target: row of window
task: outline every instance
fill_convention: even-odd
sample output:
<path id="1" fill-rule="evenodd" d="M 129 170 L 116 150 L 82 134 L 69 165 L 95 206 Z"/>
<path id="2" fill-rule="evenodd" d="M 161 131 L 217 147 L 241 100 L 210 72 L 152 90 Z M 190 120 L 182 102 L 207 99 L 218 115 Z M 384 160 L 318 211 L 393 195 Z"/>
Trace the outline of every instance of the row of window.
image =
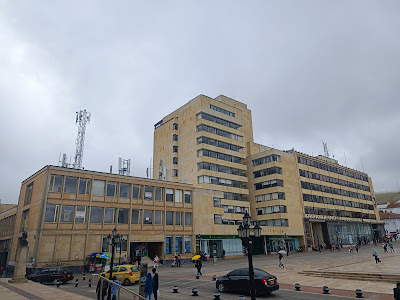
<path id="1" fill-rule="evenodd" d="M 235 129 L 241 129 L 241 125 L 234 123 L 218 117 L 202 112 L 201 112 L 197 114 L 197 120 L 204 119 L 221 125 L 229 127 Z"/>
<path id="2" fill-rule="evenodd" d="M 261 202 L 268 201 L 272 200 L 285 199 L 285 193 L 280 192 L 276 192 L 274 193 L 270 193 L 256 196 L 255 198 L 256 202 Z"/>
<path id="3" fill-rule="evenodd" d="M 213 127 L 203 124 L 201 124 L 197 126 L 197 132 L 199 132 L 203 131 L 207 132 L 221 136 L 242 142 L 243 141 L 243 137 L 239 135 L 226 131 Z"/>
<path id="4" fill-rule="evenodd" d="M 4 236 L 11 235 L 13 234 L 14 230 L 16 215 L 12 215 L 3 219 L 0 219 L 0 236 Z"/>
<path id="5" fill-rule="evenodd" d="M 288 227 L 288 219 L 274 219 L 270 220 L 263 220 L 259 221 L 259 225 L 262 226 L 277 226 Z"/>
<path id="6" fill-rule="evenodd" d="M 184 251 L 186 253 L 191 253 L 191 241 L 192 237 L 190 236 L 184 236 L 184 241 L 182 237 L 183 236 L 175 236 L 175 251 L 172 250 L 174 250 L 173 246 L 174 238 L 173 236 L 166 236 L 165 241 L 165 253 L 167 254 L 171 254 L 175 253 L 182 254 L 183 250 L 182 245 L 183 247 L 184 246 Z M 183 240 L 185 244 L 183 245 Z"/>
<path id="7" fill-rule="evenodd" d="M 269 188 L 279 186 L 283 186 L 283 180 L 275 179 L 273 180 L 271 180 L 254 184 L 255 190 L 257 190 Z"/>
<path id="8" fill-rule="evenodd" d="M 199 164 L 198 162 L 198 170 L 202 170 L 202 169 L 214 171 L 223 173 L 235 175 L 240 176 L 246 177 L 246 171 L 244 170 L 239 169 L 226 166 L 222 165 L 213 164 L 213 163 L 204 162 L 200 162 Z"/>
<path id="9" fill-rule="evenodd" d="M 367 200 L 371 201 L 372 197 L 369 195 L 362 194 L 346 190 L 340 189 L 335 188 L 321 185 L 302 181 L 300 186 L 304 189 L 314 190 L 322 192 L 327 193 L 345 196 L 355 198 Z"/>
<path id="10" fill-rule="evenodd" d="M 164 210 L 146 210 L 114 208 L 95 207 L 79 206 L 47 204 L 46 209 L 44 222 L 49 223 L 57 223 L 58 221 L 62 223 L 71 223 L 75 220 L 75 223 L 88 223 L 88 216 L 90 216 L 89 223 L 97 223 L 112 224 L 116 223 L 121 224 L 129 224 L 129 216 L 130 218 L 130 224 L 144 224 L 167 225 L 192 225 L 192 212 L 182 212 L 166 211 L 164 216 Z"/>
<path id="11" fill-rule="evenodd" d="M 247 207 L 236 206 L 230 205 L 222 205 L 221 203 L 221 199 L 219 198 L 213 198 L 213 203 L 214 207 L 220 207 L 224 208 L 224 212 L 227 213 L 232 213 L 243 214 L 247 212 L 248 212 L 249 208 Z"/>
<path id="12" fill-rule="evenodd" d="M 126 198 L 143 199 L 147 200 L 168 201 L 183 202 L 183 197 L 186 204 L 191 202 L 191 192 L 177 189 L 164 189 L 163 187 L 147 186 L 118 182 L 97 180 L 93 180 L 92 194 L 98 196 L 104 196 Z M 85 178 L 65 177 L 64 190 L 65 193 L 70 193 L 75 194 L 77 189 L 79 194 L 90 194 L 90 190 L 91 180 Z M 62 188 L 63 176 L 59 175 L 51 175 L 49 190 L 51 192 L 61 192 Z"/>
<path id="13" fill-rule="evenodd" d="M 200 149 L 198 152 L 198 156 L 201 157 L 201 156 L 205 156 L 213 158 L 219 159 L 230 162 L 241 164 L 243 164 L 243 159 L 239 157 L 222 153 L 204 149 Z"/>
<path id="14" fill-rule="evenodd" d="M 300 176 L 313 179 L 340 185 L 352 188 L 370 192 L 370 188 L 371 187 L 360 184 L 353 182 L 351 182 L 337 178 L 328 176 L 313 172 L 299 169 Z"/>
<path id="15" fill-rule="evenodd" d="M 204 176 L 198 176 L 198 183 L 208 183 L 212 184 L 228 186 L 246 189 L 247 187 L 246 183 L 244 182 L 233 180 L 216 177 L 208 176 L 202 175 Z"/>
<path id="16" fill-rule="evenodd" d="M 218 147 L 234 151 L 239 152 L 243 152 L 243 147 L 236 145 L 224 142 L 214 139 L 202 136 L 197 139 L 197 144 L 199 144 L 203 143 Z"/>
<path id="17" fill-rule="evenodd" d="M 248 201 L 247 195 L 243 194 L 227 192 L 223 192 L 223 197 L 224 199 L 233 200 L 244 201 Z"/>
<path id="18" fill-rule="evenodd" d="M 376 218 L 375 214 L 365 214 L 361 212 L 348 211 L 322 208 L 310 207 L 305 207 L 305 214 L 323 215 L 326 216 L 346 217 L 350 218 L 367 219 L 376 219 Z"/>
<path id="19" fill-rule="evenodd" d="M 261 177 L 273 174 L 282 174 L 282 168 L 278 167 L 271 167 L 269 168 L 253 172 L 254 179 L 255 178 Z"/>
<path id="20" fill-rule="evenodd" d="M 261 215 L 277 213 L 287 213 L 286 206 L 282 205 L 275 205 L 277 206 L 273 206 L 263 207 L 257 208 L 257 215 Z"/>
<path id="21" fill-rule="evenodd" d="M 214 110 L 221 113 L 228 115 L 232 117 L 235 117 L 235 113 L 229 111 L 219 107 L 215 106 L 211 104 L 210 105 L 210 109 Z"/>
<path id="22" fill-rule="evenodd" d="M 340 174 L 346 176 L 364 181 L 368 182 L 368 176 L 363 175 L 340 168 L 322 163 L 315 160 L 304 158 L 299 156 L 298 159 L 298 163 L 299 163 L 310 166 L 327 171 L 334 173 Z"/>
<path id="23" fill-rule="evenodd" d="M 29 204 L 31 201 L 33 186 L 33 182 L 28 185 L 27 185 L 25 193 L 24 204 L 25 205 Z"/>
<path id="24" fill-rule="evenodd" d="M 252 161 L 252 165 L 255 166 L 256 166 L 271 162 L 276 161 L 280 162 L 281 160 L 279 155 L 274 154 L 267 156 L 263 157 L 253 160 Z"/>
<path id="25" fill-rule="evenodd" d="M 12 239 L 8 239 L 6 240 L 0 240 L 0 251 L 2 251 L 8 249 L 8 250 L 11 249 L 11 245 Z"/>
<path id="26" fill-rule="evenodd" d="M 359 208 L 371 210 L 374 210 L 374 205 L 370 204 L 367 204 L 358 202 L 332 198 L 315 195 L 305 194 L 303 194 L 303 201 L 311 202 L 328 204 L 341 206 Z"/>

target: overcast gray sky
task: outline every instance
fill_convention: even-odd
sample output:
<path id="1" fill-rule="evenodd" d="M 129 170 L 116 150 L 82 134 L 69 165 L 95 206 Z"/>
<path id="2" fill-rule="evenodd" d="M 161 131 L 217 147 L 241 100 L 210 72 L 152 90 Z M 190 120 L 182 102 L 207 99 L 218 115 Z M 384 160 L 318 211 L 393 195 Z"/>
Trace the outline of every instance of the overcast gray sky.
<path id="1" fill-rule="evenodd" d="M 111 163 L 116 171 L 119 156 L 132 159 L 132 175 L 145 176 L 153 151 L 153 125 L 163 117 L 199 94 L 215 97 L 222 94 L 246 103 L 253 114 L 254 137 L 256 142 L 282 149 L 292 149 L 315 155 L 324 153 L 321 140 L 327 141 L 330 151 L 341 164 L 345 165 L 344 152 L 349 167 L 362 170 L 361 157 L 366 171 L 372 178 L 376 191 L 397 191 L 397 179 L 400 175 L 399 144 L 400 38 L 400 1 L 392 1 L 172 1 L 0 1 L 0 101 L 1 107 L 0 130 L 0 197 L 3 203 L 17 203 L 21 181 L 49 163 L 57 166 L 60 151 L 74 157 L 76 136 L 75 112 L 85 108 L 92 113 L 91 123 L 87 126 L 83 164 L 86 169 L 107 172 Z"/>

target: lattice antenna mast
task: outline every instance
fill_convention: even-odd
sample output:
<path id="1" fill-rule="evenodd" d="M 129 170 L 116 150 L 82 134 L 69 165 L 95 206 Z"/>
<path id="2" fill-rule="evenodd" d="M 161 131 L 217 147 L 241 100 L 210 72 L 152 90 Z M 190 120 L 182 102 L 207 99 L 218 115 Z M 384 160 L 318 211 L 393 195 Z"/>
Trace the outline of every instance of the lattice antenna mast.
<path id="1" fill-rule="evenodd" d="M 325 156 L 329 158 L 330 156 L 327 145 L 327 143 L 323 141 L 322 142 L 324 150 L 324 152 Z"/>
<path id="2" fill-rule="evenodd" d="M 76 112 L 76 123 L 78 127 L 78 135 L 76 141 L 76 148 L 74 164 L 74 168 L 77 169 L 82 169 L 82 164 L 83 154 L 85 135 L 86 125 L 90 123 L 91 115 L 91 113 L 86 111 L 86 108 L 85 110 L 81 110 L 78 112 Z"/>

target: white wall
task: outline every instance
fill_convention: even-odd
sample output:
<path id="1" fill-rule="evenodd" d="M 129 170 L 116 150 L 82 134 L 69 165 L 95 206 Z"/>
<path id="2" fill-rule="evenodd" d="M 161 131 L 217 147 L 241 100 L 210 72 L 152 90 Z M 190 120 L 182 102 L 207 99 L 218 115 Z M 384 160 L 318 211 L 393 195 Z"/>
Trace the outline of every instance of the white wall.
<path id="1" fill-rule="evenodd" d="M 385 225 L 384 224 L 385 230 L 386 230 L 390 233 L 393 232 L 397 232 L 398 229 L 400 232 L 400 219 L 384 219 Z"/>

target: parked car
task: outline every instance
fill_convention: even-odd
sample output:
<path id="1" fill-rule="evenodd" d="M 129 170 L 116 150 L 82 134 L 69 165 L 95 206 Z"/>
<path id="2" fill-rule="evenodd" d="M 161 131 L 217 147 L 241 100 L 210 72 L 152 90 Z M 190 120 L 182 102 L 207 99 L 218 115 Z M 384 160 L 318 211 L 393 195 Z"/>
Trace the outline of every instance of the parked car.
<path id="1" fill-rule="evenodd" d="M 122 282 L 123 285 L 129 285 L 133 283 L 141 281 L 140 280 L 140 273 L 138 269 L 137 265 L 119 265 L 113 267 L 112 276 L 116 276 L 118 280 Z M 100 275 L 106 278 L 109 279 L 110 271 L 109 269 L 107 272 L 100 273 L 102 274 Z"/>
<path id="2" fill-rule="evenodd" d="M 57 280 L 60 282 L 65 283 L 71 280 L 73 280 L 74 277 L 72 272 L 64 268 L 49 268 L 47 269 L 43 269 L 37 273 L 31 274 L 27 276 L 28 279 L 36 282 L 45 283 L 54 282 L 52 281 Z"/>
<path id="3" fill-rule="evenodd" d="M 244 268 L 242 269 L 237 269 L 230 272 L 224 276 L 217 278 L 216 284 L 216 288 L 221 292 L 227 292 L 227 291 L 235 293 L 248 294 L 250 293 L 250 285 L 249 270 Z M 271 292 L 279 289 L 279 284 L 277 281 L 277 277 L 259 269 L 254 269 L 254 283 L 256 295 L 263 295 L 270 294 Z"/>

